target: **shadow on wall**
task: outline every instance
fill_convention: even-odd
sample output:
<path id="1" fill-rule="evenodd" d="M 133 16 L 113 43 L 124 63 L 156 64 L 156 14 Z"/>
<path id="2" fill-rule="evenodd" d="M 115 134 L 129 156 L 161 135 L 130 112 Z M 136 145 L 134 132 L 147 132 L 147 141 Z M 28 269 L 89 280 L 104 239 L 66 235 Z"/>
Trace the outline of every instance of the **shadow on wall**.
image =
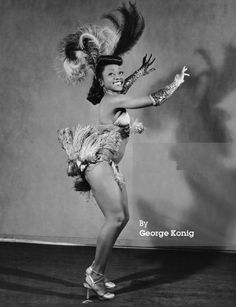
<path id="1" fill-rule="evenodd" d="M 157 131 L 165 126 L 165 120 L 172 118 L 179 122 L 175 133 L 176 143 L 170 144 L 170 159 L 176 162 L 177 170 L 181 170 L 187 187 L 191 192 L 193 200 L 184 216 L 184 220 L 179 222 L 180 229 L 185 225 L 192 225 L 207 246 L 226 246 L 232 231 L 232 226 L 235 221 L 236 213 L 235 203 L 236 195 L 236 170 L 228 167 L 223 162 L 229 157 L 232 144 L 232 134 L 226 126 L 226 120 L 230 119 L 230 114 L 218 106 L 236 87 L 236 47 L 229 45 L 225 47 L 224 61 L 221 66 L 216 66 L 207 52 L 201 49 L 195 52 L 205 61 L 207 67 L 203 72 L 196 74 L 190 69 L 191 76 L 182 87 L 174 95 L 175 103 L 165 103 L 156 113 L 143 109 L 143 117 L 146 124 L 153 130 Z M 146 199 L 138 199 L 137 204 L 140 218 L 153 216 L 152 204 Z M 156 224 L 166 228 L 157 219 Z M 154 238 L 151 244 L 156 245 Z"/>

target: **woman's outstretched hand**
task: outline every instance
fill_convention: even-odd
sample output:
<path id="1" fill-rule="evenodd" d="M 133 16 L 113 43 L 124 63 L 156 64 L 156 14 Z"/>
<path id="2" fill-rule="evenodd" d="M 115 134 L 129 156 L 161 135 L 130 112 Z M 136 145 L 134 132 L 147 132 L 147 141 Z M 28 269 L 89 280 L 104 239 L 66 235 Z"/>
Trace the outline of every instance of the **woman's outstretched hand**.
<path id="1" fill-rule="evenodd" d="M 182 69 L 181 73 L 176 75 L 174 80 L 180 85 L 181 84 L 185 81 L 184 78 L 186 76 L 190 76 L 190 74 L 186 73 L 186 72 L 188 68 L 187 68 L 185 65 Z"/>
<path id="2" fill-rule="evenodd" d="M 153 64 L 156 59 L 157 58 L 152 59 L 152 53 L 148 59 L 147 58 L 147 53 L 143 58 L 142 66 L 139 68 L 142 69 L 143 73 L 143 75 L 146 75 L 155 70 L 155 68 L 150 68 L 149 70 L 149 67 Z"/>

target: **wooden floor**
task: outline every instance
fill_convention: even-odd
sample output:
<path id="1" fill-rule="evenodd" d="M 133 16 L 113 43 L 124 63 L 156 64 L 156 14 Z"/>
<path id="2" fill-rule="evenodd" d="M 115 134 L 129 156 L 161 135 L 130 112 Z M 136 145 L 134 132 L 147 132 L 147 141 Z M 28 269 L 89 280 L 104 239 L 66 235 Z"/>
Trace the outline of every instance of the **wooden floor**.
<path id="1" fill-rule="evenodd" d="M 116 297 L 113 301 L 100 302 L 95 296 L 89 306 L 131 306 L 140 307 L 148 306 L 183 307 L 187 306 L 228 307 L 236 306 L 236 254 L 209 252 L 183 251 L 149 250 L 121 249 L 115 248 L 107 270 L 107 276 L 118 284 L 115 291 Z M 91 247 L 52 246 L 16 243 L 0 243 L 0 307 L 36 306 L 41 307 L 47 306 L 52 307 L 86 306 L 82 303 L 85 298 L 85 291 L 82 286 L 85 268 L 92 262 L 95 248 Z"/>

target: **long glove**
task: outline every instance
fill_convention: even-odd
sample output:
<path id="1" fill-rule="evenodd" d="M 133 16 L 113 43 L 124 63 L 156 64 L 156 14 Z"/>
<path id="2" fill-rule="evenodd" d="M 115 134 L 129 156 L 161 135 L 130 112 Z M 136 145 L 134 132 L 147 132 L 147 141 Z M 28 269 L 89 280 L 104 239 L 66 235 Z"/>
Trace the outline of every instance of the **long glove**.
<path id="1" fill-rule="evenodd" d="M 154 107 L 155 106 L 159 106 L 174 93 L 179 86 L 184 82 L 184 77 L 186 76 L 190 76 L 187 72 L 186 74 L 187 68 L 185 65 L 182 69 L 181 73 L 176 75 L 174 80 L 173 82 L 162 89 L 161 89 L 156 92 L 150 94 L 149 96 L 153 102 Z"/>
<path id="2" fill-rule="evenodd" d="M 126 94 L 129 89 L 139 77 L 144 76 L 155 70 L 155 68 L 147 69 L 154 63 L 155 59 L 156 58 L 152 59 L 152 54 L 151 54 L 147 61 L 147 56 L 146 54 L 144 58 L 143 56 L 143 61 L 142 66 L 138 69 L 131 75 L 127 78 L 125 80 L 122 92 L 120 93 L 125 94 Z"/>

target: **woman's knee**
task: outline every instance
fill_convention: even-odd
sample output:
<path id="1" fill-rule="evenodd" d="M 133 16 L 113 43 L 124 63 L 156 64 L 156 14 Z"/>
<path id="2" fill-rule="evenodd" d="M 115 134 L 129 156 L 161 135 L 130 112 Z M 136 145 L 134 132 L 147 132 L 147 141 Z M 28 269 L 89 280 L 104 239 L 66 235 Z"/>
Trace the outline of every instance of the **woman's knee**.
<path id="1" fill-rule="evenodd" d="M 128 223 L 129 219 L 129 214 L 122 212 L 118 214 L 115 214 L 109 217 L 108 220 L 113 223 L 111 224 L 118 226 L 116 227 L 124 226 Z"/>

